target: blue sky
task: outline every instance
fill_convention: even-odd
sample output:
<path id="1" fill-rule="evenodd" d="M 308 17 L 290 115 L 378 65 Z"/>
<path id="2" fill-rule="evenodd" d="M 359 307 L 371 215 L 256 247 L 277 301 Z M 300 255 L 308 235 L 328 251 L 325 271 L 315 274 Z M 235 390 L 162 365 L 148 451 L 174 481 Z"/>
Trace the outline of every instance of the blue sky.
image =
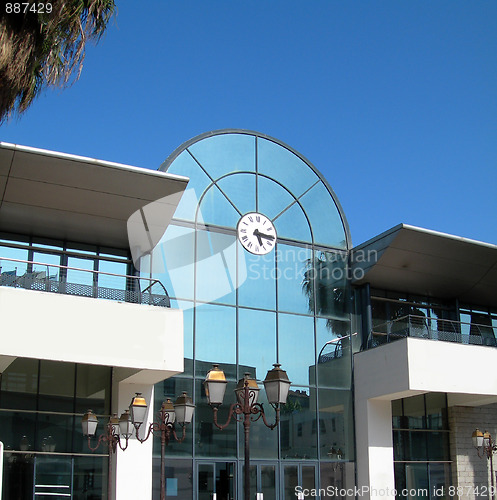
<path id="1" fill-rule="evenodd" d="M 47 90 L 23 116 L 0 127 L 0 140 L 155 169 L 175 149 L 190 138 L 212 129 L 235 128 L 255 130 L 282 140 L 300 152 L 322 172 L 338 196 L 348 219 L 354 244 L 358 244 L 401 222 L 497 244 L 497 2 L 493 0 L 211 0 L 151 0 L 144 2 L 117 0 L 119 11 L 101 42 L 88 50 L 81 79 L 67 91 Z"/>

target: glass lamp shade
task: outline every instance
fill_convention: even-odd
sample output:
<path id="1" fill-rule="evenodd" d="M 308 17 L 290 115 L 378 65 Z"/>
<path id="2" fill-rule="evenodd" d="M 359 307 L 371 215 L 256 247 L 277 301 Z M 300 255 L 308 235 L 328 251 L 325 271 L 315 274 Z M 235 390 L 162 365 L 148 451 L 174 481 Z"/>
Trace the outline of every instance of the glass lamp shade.
<path id="1" fill-rule="evenodd" d="M 162 403 L 160 411 L 160 417 L 163 423 L 168 424 L 172 424 L 176 421 L 176 416 L 175 409 L 172 402 L 169 398 L 167 400 Z"/>
<path id="2" fill-rule="evenodd" d="M 239 380 L 236 387 L 234 391 L 238 402 L 240 405 L 244 405 L 245 401 L 245 386 L 247 382 L 248 388 L 248 395 L 249 399 L 248 404 L 251 405 L 257 403 L 258 398 L 258 394 L 260 389 L 255 379 L 251 378 L 249 373 L 245 373 L 244 378 Z"/>
<path id="3" fill-rule="evenodd" d="M 96 415 L 91 411 L 93 410 L 88 410 L 86 414 L 82 418 L 82 428 L 84 436 L 90 436 L 90 437 L 95 435 L 98 422 Z"/>
<path id="4" fill-rule="evenodd" d="M 119 421 L 117 414 L 113 414 L 111 418 L 109 420 L 109 424 L 111 427 L 113 435 L 118 436 L 119 436 L 120 432 Z"/>
<path id="5" fill-rule="evenodd" d="M 220 369 L 218 364 L 214 364 L 212 369 L 208 372 L 204 384 L 205 390 L 209 405 L 221 405 L 223 401 L 227 383 L 224 372 Z"/>
<path id="6" fill-rule="evenodd" d="M 274 368 L 268 372 L 264 382 L 264 384 L 267 396 L 268 402 L 272 404 L 286 404 L 288 394 L 291 382 L 289 380 L 286 371 L 282 370 L 279 364 L 273 364 Z"/>
<path id="7" fill-rule="evenodd" d="M 192 400 L 185 391 L 183 394 L 177 398 L 174 407 L 176 414 L 176 418 L 177 422 L 181 425 L 189 424 L 192 420 L 195 406 Z"/>
<path id="8" fill-rule="evenodd" d="M 145 398 L 142 397 L 141 393 L 136 393 L 132 400 L 129 408 L 132 422 L 136 426 L 140 426 L 145 420 L 146 415 L 147 411 L 147 406 Z"/>
<path id="9" fill-rule="evenodd" d="M 487 431 L 485 431 L 483 437 L 483 445 L 485 448 L 489 448 L 491 445 L 491 434 Z"/>
<path id="10" fill-rule="evenodd" d="M 119 419 L 119 422 L 120 434 L 127 439 L 132 435 L 134 426 L 133 425 L 131 417 L 129 410 L 125 410 L 121 415 Z"/>
<path id="11" fill-rule="evenodd" d="M 479 448 L 483 446 L 483 442 L 484 436 L 482 432 L 477 428 L 476 428 L 472 435 L 472 439 L 473 445 L 475 448 Z"/>

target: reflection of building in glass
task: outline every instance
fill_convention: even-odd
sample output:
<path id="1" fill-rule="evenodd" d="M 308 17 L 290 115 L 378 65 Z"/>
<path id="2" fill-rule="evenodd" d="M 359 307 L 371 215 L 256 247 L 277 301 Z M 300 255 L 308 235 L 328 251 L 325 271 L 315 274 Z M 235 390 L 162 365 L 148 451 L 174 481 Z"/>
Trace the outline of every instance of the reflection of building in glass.
<path id="1" fill-rule="evenodd" d="M 105 498 L 108 454 L 90 454 L 80 432 L 80 416 L 90 408 L 105 420 L 112 412 L 122 413 L 137 390 L 150 401 L 149 422 L 164 399 L 188 392 L 197 406 L 184 443 L 170 442 L 165 472 L 159 470 L 159 441 L 141 446 L 132 439 L 128 451 L 114 455 L 112 482 L 117 499 L 158 497 L 159 474 L 165 473 L 167 498 L 232 500 L 243 495 L 243 435 L 241 427 L 233 424 L 221 432 L 215 429 L 202 382 L 213 363 L 220 363 L 229 383 L 219 417 L 223 421 L 237 382 L 247 371 L 260 382 L 275 361 L 282 364 L 292 382 L 288 403 L 282 408 L 280 425 L 272 431 L 256 420 L 251 426 L 251 497 L 263 492 L 265 500 L 293 499 L 297 490 L 323 488 L 334 497 L 356 496 L 345 489 L 357 486 L 367 499 L 369 486 L 392 500 L 394 486 L 402 499 L 420 488 L 447 499 L 447 486 L 489 486 L 489 466 L 469 448 L 474 426 L 497 433 L 493 410 L 497 392 L 492 375 L 482 376 L 482 367 L 495 366 L 497 314 L 496 283 L 497 247 L 404 225 L 400 225 L 353 249 L 344 213 L 326 180 L 305 158 L 281 142 L 258 133 L 230 129 L 193 138 L 174 152 L 157 172 L 5 144 L 0 147 L 2 198 L 0 206 L 0 299 L 4 333 L 0 349 L 0 438 L 5 447 L 3 495 L 9 498 L 36 498 L 72 492 L 73 497 Z M 241 244 L 247 219 L 253 216 L 252 239 Z M 275 417 L 261 390 L 260 398 L 271 421 Z"/>

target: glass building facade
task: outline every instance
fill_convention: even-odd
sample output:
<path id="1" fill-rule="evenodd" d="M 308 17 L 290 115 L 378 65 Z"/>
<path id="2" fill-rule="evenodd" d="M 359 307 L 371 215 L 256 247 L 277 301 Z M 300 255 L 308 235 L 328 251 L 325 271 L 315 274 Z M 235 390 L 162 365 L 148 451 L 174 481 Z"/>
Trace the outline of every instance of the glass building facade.
<path id="1" fill-rule="evenodd" d="M 260 384 L 273 363 L 280 363 L 292 382 L 288 403 L 282 408 L 280 425 L 272 432 L 260 421 L 252 423 L 250 436 L 252 493 L 263 492 L 265 500 L 294 499 L 296 485 L 309 488 L 354 484 L 354 450 L 351 378 L 351 361 L 356 337 L 351 337 L 352 298 L 348 281 L 348 253 L 350 242 L 347 224 L 335 195 L 317 170 L 299 154 L 280 142 L 256 133 L 244 131 L 222 131 L 204 135 L 190 141 L 174 152 L 161 167 L 165 172 L 187 176 L 191 181 L 164 236 L 151 254 L 142 257 L 139 265 L 142 275 L 160 279 L 168 291 L 172 306 L 184 310 L 185 372 L 155 386 L 155 406 L 185 390 L 193 396 L 196 407 L 194 421 L 183 444 L 171 443 L 167 450 L 166 472 L 167 496 L 187 499 L 210 500 L 215 492 L 217 500 L 240 498 L 243 490 L 243 428 L 233 422 L 222 432 L 215 428 L 211 409 L 207 403 L 203 382 L 213 363 L 219 363 L 229 381 L 224 403 L 220 409 L 220 420 L 226 418 L 236 382 L 248 371 Z M 275 248 L 265 255 L 256 255 L 246 251 L 237 239 L 237 224 L 242 216 L 251 212 L 262 214 L 271 220 L 277 232 Z M 159 448 L 157 442 L 154 484 L 158 484 Z M 265 407 L 269 422 L 274 420 L 274 410 L 266 402 Z"/>

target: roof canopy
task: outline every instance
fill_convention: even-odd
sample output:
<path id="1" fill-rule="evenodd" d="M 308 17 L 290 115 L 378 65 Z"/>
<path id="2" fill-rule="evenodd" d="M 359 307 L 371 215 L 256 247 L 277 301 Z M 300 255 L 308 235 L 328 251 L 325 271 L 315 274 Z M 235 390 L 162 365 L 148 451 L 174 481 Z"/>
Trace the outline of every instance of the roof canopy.
<path id="1" fill-rule="evenodd" d="M 46 237 L 118 248 L 128 248 L 127 220 L 133 213 L 149 203 L 167 197 L 167 201 L 164 205 L 164 221 L 168 221 L 172 216 L 188 181 L 185 177 L 161 172 L 76 156 L 4 143 L 0 143 L 0 230 L 9 232 Z"/>
<path id="2" fill-rule="evenodd" d="M 377 288 L 448 299 L 458 298 L 461 302 L 497 307 L 497 246 L 402 224 L 353 249 L 354 284 L 358 285 L 368 283 Z"/>

